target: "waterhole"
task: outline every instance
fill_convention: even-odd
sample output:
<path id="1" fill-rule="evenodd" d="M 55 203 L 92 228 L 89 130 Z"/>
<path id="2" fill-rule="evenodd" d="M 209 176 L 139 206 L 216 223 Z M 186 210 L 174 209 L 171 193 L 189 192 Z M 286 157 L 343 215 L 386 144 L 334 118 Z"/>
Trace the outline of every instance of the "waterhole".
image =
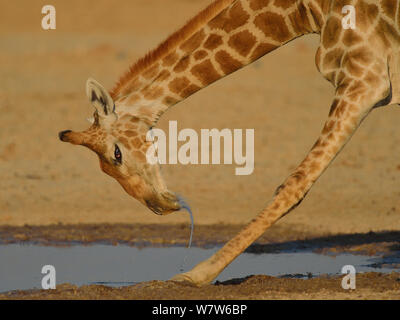
<path id="1" fill-rule="evenodd" d="M 41 273 L 43 265 L 53 265 L 56 271 L 56 284 L 67 283 L 78 285 L 93 284 L 101 284 L 109 286 L 123 286 L 151 280 L 167 280 L 181 271 L 188 271 L 196 264 L 212 255 L 219 248 L 205 249 L 201 248 L 167 247 L 158 248 L 152 247 L 139 248 L 120 245 L 116 246 L 99 244 L 87 246 L 75 245 L 64 247 L 57 247 L 21 244 L 0 245 L 0 292 L 13 290 L 41 288 L 42 279 L 45 275 Z M 264 254 L 245 253 L 241 255 L 221 273 L 217 280 L 223 281 L 255 274 L 261 274 L 273 276 L 305 278 L 341 274 L 343 265 L 353 265 L 358 273 L 371 271 L 384 272 L 398 271 L 395 267 L 399 261 L 395 260 L 385 261 L 380 257 L 346 254 L 339 254 L 335 256 L 323 255 L 308 251 L 289 252 Z"/>

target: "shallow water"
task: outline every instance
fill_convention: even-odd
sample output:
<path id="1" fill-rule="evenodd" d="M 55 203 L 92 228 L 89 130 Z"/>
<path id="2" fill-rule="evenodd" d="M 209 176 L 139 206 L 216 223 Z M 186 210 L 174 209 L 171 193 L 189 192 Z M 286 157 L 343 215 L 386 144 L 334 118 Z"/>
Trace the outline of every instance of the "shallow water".
<path id="1" fill-rule="evenodd" d="M 162 248 L 147 247 L 142 249 L 125 246 L 96 245 L 86 246 L 76 245 L 68 247 L 54 247 L 20 244 L 0 245 L 0 292 L 19 289 L 41 288 L 41 281 L 44 276 L 41 272 L 43 265 L 51 265 L 55 267 L 57 284 L 68 282 L 76 285 L 93 284 L 102 284 L 112 286 L 122 286 L 150 280 L 167 280 L 179 272 L 185 258 L 185 271 L 189 270 L 196 264 L 212 255 L 218 248 L 211 249 L 174 247 Z M 274 276 L 307 277 L 312 276 L 341 274 L 341 270 L 344 265 L 353 265 L 358 273 L 370 271 L 387 272 L 395 271 L 390 265 L 390 261 L 385 263 L 385 267 L 376 267 L 381 265 L 382 259 L 378 257 L 344 254 L 340 254 L 335 257 L 308 252 L 287 252 L 283 253 L 254 254 L 245 253 L 238 257 L 216 280 L 222 281 L 254 274 L 262 274 Z"/>

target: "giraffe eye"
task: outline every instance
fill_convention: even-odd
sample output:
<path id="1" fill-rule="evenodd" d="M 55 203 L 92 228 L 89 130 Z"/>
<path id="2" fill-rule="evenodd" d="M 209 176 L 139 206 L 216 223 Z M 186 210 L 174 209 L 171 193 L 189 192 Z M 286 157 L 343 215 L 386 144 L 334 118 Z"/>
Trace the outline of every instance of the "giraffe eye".
<path id="1" fill-rule="evenodd" d="M 120 150 L 118 146 L 116 144 L 115 146 L 114 155 L 116 163 L 121 164 L 122 162 L 122 155 Z"/>

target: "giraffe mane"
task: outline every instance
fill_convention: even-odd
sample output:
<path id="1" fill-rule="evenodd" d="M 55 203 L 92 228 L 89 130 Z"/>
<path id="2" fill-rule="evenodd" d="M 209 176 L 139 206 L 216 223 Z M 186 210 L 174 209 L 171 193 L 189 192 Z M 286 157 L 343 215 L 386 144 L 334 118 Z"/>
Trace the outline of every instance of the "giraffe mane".
<path id="1" fill-rule="evenodd" d="M 110 92 L 111 98 L 116 99 L 122 88 L 126 85 L 136 76 L 147 69 L 152 65 L 170 52 L 198 31 L 204 24 L 212 19 L 235 0 L 216 0 L 190 20 L 180 29 L 172 34 L 164 41 L 153 50 L 149 51 L 145 56 L 141 58 L 131 65 L 126 73 L 121 76 L 114 87 Z"/>

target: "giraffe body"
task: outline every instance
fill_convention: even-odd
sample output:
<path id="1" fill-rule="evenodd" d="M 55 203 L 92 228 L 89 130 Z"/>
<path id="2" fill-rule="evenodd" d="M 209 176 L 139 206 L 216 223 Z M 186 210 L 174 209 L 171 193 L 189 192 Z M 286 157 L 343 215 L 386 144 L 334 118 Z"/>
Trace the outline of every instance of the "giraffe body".
<path id="1" fill-rule="evenodd" d="M 400 0 L 216 0 L 158 47 L 132 66 L 110 93 L 93 80 L 89 80 L 87 86 L 88 97 L 95 108 L 94 123 L 88 130 L 81 132 L 64 131 L 60 133 L 60 140 L 86 146 L 98 154 L 102 170 L 117 180 L 127 192 L 158 214 L 167 214 L 181 209 L 177 196 L 167 188 L 161 176 L 158 165 L 147 164 L 145 154 L 151 144 L 145 140 L 147 131 L 154 126 L 161 115 L 169 108 L 201 89 L 258 59 L 264 55 L 298 37 L 312 33 L 320 34 L 321 40 L 315 59 L 318 70 L 335 88 L 335 95 L 326 121 L 320 135 L 306 157 L 293 172 L 277 189 L 268 205 L 236 236 L 214 255 L 187 273 L 176 276 L 173 280 L 186 281 L 200 285 L 211 281 L 270 226 L 298 205 L 316 181 L 344 146 L 370 111 L 377 107 L 400 103 Z M 344 29 L 341 24 L 342 8 L 347 5 L 354 6 L 356 14 L 356 29 Z"/>

